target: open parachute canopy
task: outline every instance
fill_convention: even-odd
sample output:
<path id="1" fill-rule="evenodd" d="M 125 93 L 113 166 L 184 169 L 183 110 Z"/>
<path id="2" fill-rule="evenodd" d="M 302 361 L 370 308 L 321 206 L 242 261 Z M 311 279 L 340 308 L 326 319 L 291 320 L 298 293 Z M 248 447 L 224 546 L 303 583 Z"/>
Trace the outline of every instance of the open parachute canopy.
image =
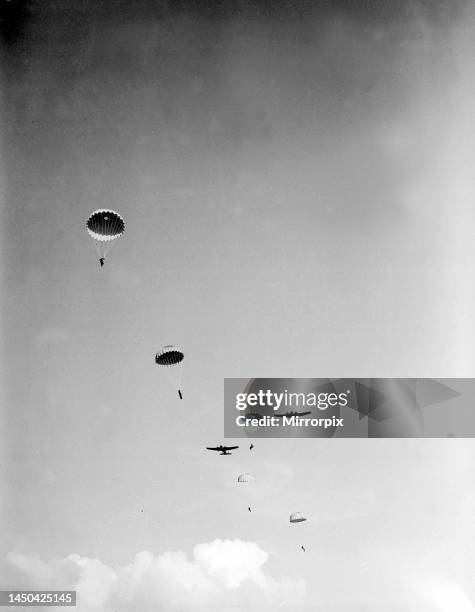
<path id="1" fill-rule="evenodd" d="M 160 366 L 164 366 L 171 383 L 177 389 L 180 399 L 183 399 L 181 388 L 182 369 L 184 357 L 184 353 L 177 347 L 173 345 L 165 345 L 161 350 L 156 353 L 155 360 L 156 364 Z"/>
<path id="2" fill-rule="evenodd" d="M 100 264 L 104 265 L 106 255 L 111 247 L 113 241 L 122 235 L 125 230 L 125 223 L 119 213 L 109 209 L 99 209 L 92 213 L 88 219 L 86 225 L 87 230 L 89 234 L 96 242 Z"/>
<path id="3" fill-rule="evenodd" d="M 179 364 L 184 360 L 184 353 L 175 346 L 171 345 L 166 345 L 156 354 L 155 359 L 156 364 L 169 367 L 174 366 Z"/>
<path id="4" fill-rule="evenodd" d="M 93 239 L 103 242 L 107 242 L 116 239 L 124 233 L 125 229 L 125 224 L 120 214 L 112 210 L 106 209 L 99 209 L 91 214 L 87 221 L 87 230 Z"/>
<path id="5" fill-rule="evenodd" d="M 307 520 L 300 512 L 295 512 L 290 515 L 290 520 L 289 518 L 290 523 L 298 523 L 303 522 Z"/>
<path id="6" fill-rule="evenodd" d="M 239 475 L 237 480 L 239 484 L 240 483 L 244 483 L 251 482 L 254 480 L 254 476 L 248 473 L 244 473 Z"/>

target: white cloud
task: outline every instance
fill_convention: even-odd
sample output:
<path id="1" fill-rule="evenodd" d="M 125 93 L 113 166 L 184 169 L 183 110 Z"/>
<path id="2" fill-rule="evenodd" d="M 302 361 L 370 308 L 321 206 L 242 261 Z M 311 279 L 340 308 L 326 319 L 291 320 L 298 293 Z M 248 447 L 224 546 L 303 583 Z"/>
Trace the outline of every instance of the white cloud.
<path id="1" fill-rule="evenodd" d="M 201 544 L 195 547 L 194 552 L 195 559 L 202 564 L 208 574 L 219 580 L 224 587 L 228 589 L 238 588 L 247 579 L 251 579 L 257 584 L 265 586 L 265 579 L 261 569 L 269 556 L 254 543 L 243 542 L 238 540 L 216 540 L 210 544 Z"/>
<path id="2" fill-rule="evenodd" d="M 10 569 L 24 577 L 24 588 L 70 590 L 77 590 L 78 609 L 82 612 L 100 610 L 106 612 L 121 609 L 138 609 L 152 612 L 161 610 L 187 612 L 221 611 L 225 609 L 247 612 L 272 610 L 279 606 L 281 610 L 291 611 L 300 609 L 304 596 L 304 585 L 302 581 L 296 582 L 287 578 L 277 579 L 265 572 L 263 568 L 269 556 L 254 543 L 237 540 L 218 540 L 195 546 L 191 560 L 183 551 L 166 552 L 156 556 L 146 550 L 138 553 L 130 565 L 114 569 L 96 559 L 90 559 L 73 554 L 63 559 L 44 561 L 37 556 L 10 552 L 7 558 Z"/>

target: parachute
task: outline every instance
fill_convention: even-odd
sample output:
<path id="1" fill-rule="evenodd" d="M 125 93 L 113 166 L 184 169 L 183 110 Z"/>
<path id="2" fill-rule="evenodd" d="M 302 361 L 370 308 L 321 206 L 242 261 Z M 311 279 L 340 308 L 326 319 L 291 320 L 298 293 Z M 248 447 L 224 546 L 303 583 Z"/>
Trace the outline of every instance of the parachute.
<path id="1" fill-rule="evenodd" d="M 307 520 L 303 515 L 303 514 L 299 512 L 296 512 L 291 514 L 289 520 L 291 524 L 300 523 L 307 521 Z M 305 548 L 302 544 L 300 547 L 305 553 L 306 549 Z"/>
<path id="2" fill-rule="evenodd" d="M 250 485 L 246 486 L 241 486 L 238 488 L 242 491 L 248 505 L 248 511 L 252 513 L 252 508 L 254 507 L 255 497 L 256 492 L 253 486 Z M 239 483 L 252 483 L 254 480 L 254 476 L 249 473 L 243 473 L 238 476 L 237 481 Z"/>
<path id="3" fill-rule="evenodd" d="M 172 345 L 166 345 L 156 354 L 155 359 L 156 364 L 165 368 L 165 371 L 169 378 L 171 383 L 178 392 L 180 399 L 183 399 L 181 388 L 182 373 L 184 354 L 180 349 Z"/>
<path id="4" fill-rule="evenodd" d="M 291 514 L 289 519 L 290 523 L 298 523 L 303 522 L 307 520 L 300 512 L 296 512 Z"/>
<path id="5" fill-rule="evenodd" d="M 90 236 L 95 240 L 101 266 L 104 265 L 106 255 L 112 246 L 113 242 L 123 234 L 125 230 L 125 223 L 119 213 L 109 209 L 100 209 L 93 212 L 88 219 L 86 225 L 87 230 Z"/>

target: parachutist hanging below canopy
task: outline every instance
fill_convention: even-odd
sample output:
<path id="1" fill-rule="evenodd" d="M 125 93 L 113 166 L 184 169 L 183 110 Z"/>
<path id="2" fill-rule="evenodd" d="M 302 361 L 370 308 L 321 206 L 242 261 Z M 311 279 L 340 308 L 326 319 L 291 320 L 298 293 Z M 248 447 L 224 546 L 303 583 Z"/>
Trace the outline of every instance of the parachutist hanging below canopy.
<path id="1" fill-rule="evenodd" d="M 291 524 L 302 523 L 308 520 L 303 516 L 303 514 L 299 512 L 295 512 L 290 515 L 289 521 Z M 304 553 L 305 552 L 306 552 L 305 548 L 302 544 L 300 547 Z"/>
<path id="2" fill-rule="evenodd" d="M 184 353 L 178 348 L 172 345 L 166 345 L 156 354 L 155 359 L 156 364 L 165 368 L 171 382 L 178 392 L 179 399 L 183 399 L 183 395 L 181 390 L 182 370 L 184 357 Z"/>
<path id="3" fill-rule="evenodd" d="M 120 214 L 115 211 L 108 209 L 99 209 L 92 213 L 88 219 L 86 225 L 87 230 L 89 234 L 95 241 L 99 256 L 99 260 L 101 267 L 104 265 L 106 255 L 115 240 L 123 234 L 125 230 L 125 224 Z"/>

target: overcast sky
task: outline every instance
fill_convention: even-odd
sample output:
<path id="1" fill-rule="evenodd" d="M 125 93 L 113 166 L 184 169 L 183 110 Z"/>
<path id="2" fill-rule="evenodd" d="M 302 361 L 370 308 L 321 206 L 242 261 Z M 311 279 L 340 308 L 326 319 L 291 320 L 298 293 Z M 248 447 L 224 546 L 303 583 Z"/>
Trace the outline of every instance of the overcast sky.
<path id="1" fill-rule="evenodd" d="M 104 3 L 48 1 L 1 7 L 16 28 L 4 29 L 2 95 L 2 313 L 4 346 L 1 469 L 4 492 L 2 587 L 79 588 L 84 610 L 133 609 L 132 594 L 139 610 L 307 610 L 353 612 L 472 611 L 474 598 L 474 448 L 471 440 L 260 440 L 251 454 L 245 444 L 233 457 L 219 457 L 202 449 L 223 441 L 223 377 L 450 377 L 474 375 L 473 323 L 474 199 L 475 6 L 467 2 L 353 2 L 255 3 L 252 9 L 239 3 L 173 3 L 145 1 Z M 118 210 L 126 221 L 126 230 L 101 269 L 84 221 L 101 206 Z M 186 352 L 182 403 L 154 363 L 155 352 L 164 344 L 177 344 Z M 256 481 L 243 492 L 235 482 L 240 471 L 255 473 Z M 301 510 L 311 519 L 303 525 L 289 526 L 288 515 Z"/>

